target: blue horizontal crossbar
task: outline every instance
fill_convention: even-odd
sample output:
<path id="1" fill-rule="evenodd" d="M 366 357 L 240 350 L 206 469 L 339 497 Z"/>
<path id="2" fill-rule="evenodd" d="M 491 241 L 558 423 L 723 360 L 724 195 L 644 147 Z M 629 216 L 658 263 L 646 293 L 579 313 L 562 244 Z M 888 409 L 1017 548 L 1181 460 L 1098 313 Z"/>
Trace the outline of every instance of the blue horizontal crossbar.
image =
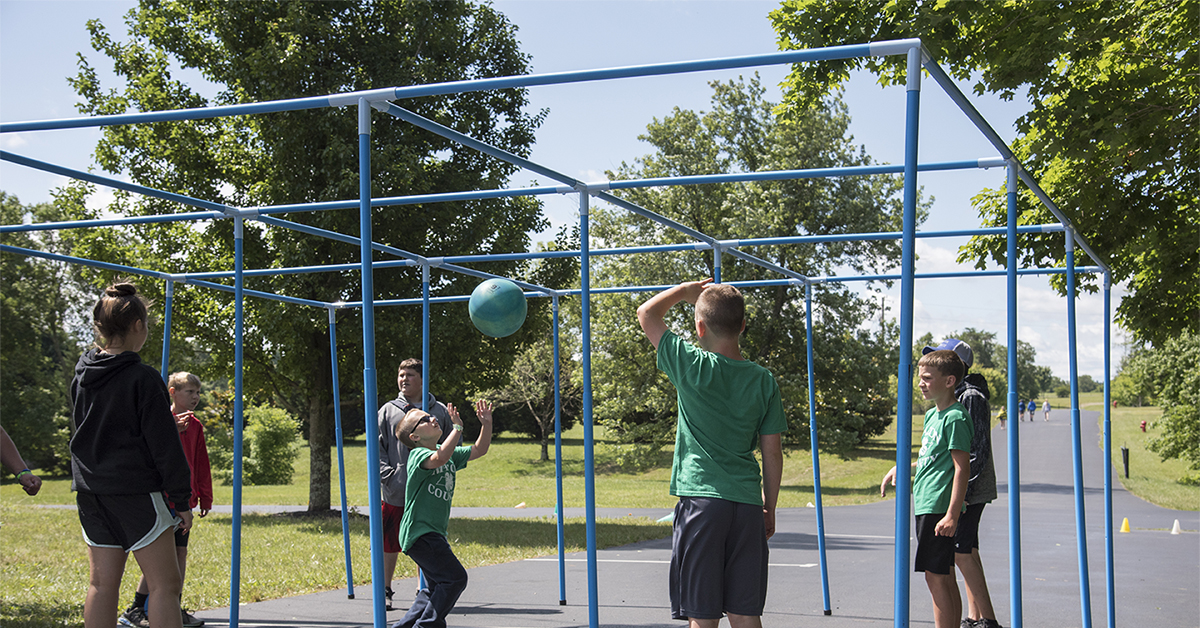
<path id="1" fill-rule="evenodd" d="M 522 88 L 536 86 L 743 68 L 870 56 L 874 53 L 898 54 L 900 50 L 921 44 L 918 39 L 870 43 L 715 59 L 675 62 L 589 70 L 489 78 L 425 85 L 404 86 L 331 95 L 192 109 L 125 114 L 66 119 L 0 123 L 0 133 L 107 126 L 138 123 L 207 119 L 221 116 L 244 115 L 356 105 L 362 97 L 371 102 L 378 102 L 389 98 L 400 99 L 500 89 Z"/>

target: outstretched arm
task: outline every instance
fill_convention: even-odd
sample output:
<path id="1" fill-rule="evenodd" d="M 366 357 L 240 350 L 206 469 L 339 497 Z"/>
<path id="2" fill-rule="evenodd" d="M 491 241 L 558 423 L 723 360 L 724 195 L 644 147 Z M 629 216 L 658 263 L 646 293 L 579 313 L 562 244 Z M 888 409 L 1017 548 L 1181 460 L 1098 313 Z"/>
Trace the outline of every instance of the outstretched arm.
<path id="1" fill-rule="evenodd" d="M 40 489 L 42 483 L 40 478 L 32 473 L 27 466 L 15 444 L 11 439 L 6 430 L 0 427 L 0 462 L 17 476 L 18 481 L 27 494 L 36 495 Z"/>
<path id="2" fill-rule="evenodd" d="M 434 454 L 420 464 L 423 469 L 435 469 L 443 465 L 450 460 L 456 445 L 458 441 L 458 437 L 451 437 L 443 440 Z M 447 408 L 452 424 L 459 426 L 463 425 L 461 419 L 453 404 L 448 404 Z"/>
<path id="3" fill-rule="evenodd" d="M 639 306 L 637 313 L 639 323 L 653 346 L 657 349 L 662 335 L 668 330 L 664 320 L 667 311 L 673 306 L 682 300 L 694 305 L 702 292 L 713 279 L 709 278 L 695 282 L 687 282 L 666 290 L 654 296 Z"/>
<path id="4" fill-rule="evenodd" d="M 474 460 L 483 456 L 489 451 L 492 434 L 492 407 L 489 401 L 483 400 L 477 400 L 475 403 L 476 412 L 482 425 L 480 432 L 475 443 L 472 447 L 470 456 L 468 460 Z"/>

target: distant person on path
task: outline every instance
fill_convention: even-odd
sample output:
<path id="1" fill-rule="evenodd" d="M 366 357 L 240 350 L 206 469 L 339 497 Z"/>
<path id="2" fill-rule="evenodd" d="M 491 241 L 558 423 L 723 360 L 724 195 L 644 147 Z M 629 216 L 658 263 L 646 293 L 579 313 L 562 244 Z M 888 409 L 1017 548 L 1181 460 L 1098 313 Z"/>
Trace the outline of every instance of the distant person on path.
<path id="1" fill-rule="evenodd" d="M 141 362 L 138 353 L 149 337 L 147 304 L 133 284 L 120 282 L 108 287 L 93 309 L 94 327 L 103 344 L 84 353 L 77 364 L 71 387 L 74 433 L 70 441 L 73 490 L 77 491 L 77 508 L 89 555 L 90 581 L 84 608 L 84 628 L 112 627 L 116 619 L 120 585 L 128 552 L 132 552 L 148 582 L 150 621 L 155 628 L 182 628 L 180 601 L 182 582 L 172 533 L 176 528 L 185 532 L 191 528 L 191 474 L 171 408 L 167 388 L 157 370 Z"/>
<path id="2" fill-rule="evenodd" d="M 15 444 L 10 437 L 6 430 L 0 427 L 0 463 L 16 476 L 17 481 L 28 495 L 36 495 L 39 491 L 42 483 L 40 478 L 34 475 L 24 460 Z"/>
<path id="3" fill-rule="evenodd" d="M 1048 422 L 1051 409 L 1050 401 L 1045 400 L 1042 407 L 1044 415 L 1044 421 Z"/>
<path id="4" fill-rule="evenodd" d="M 962 601 L 954 574 L 955 556 L 955 534 L 963 512 L 970 470 L 970 450 L 974 435 L 973 425 L 962 404 L 956 400 L 955 389 L 965 376 L 966 366 L 954 351 L 937 350 L 926 354 L 918 361 L 919 385 L 923 398 L 934 401 L 936 405 L 925 414 L 920 453 L 914 465 L 913 494 L 917 542 L 915 571 L 923 572 L 932 597 L 935 628 L 959 628 L 962 615 Z M 897 467 L 892 467 L 880 483 L 881 495 L 886 496 L 887 484 L 895 485 Z"/>
<path id="5" fill-rule="evenodd" d="M 681 284 L 656 295 L 638 307 L 638 321 L 657 352 L 657 364 L 678 390 L 678 422 L 670 494 L 680 498 L 675 508 L 669 587 L 673 618 L 689 620 L 689 628 L 717 628 L 722 616 L 727 614 L 731 628 L 760 627 L 766 599 L 768 567 L 768 539 L 775 532 L 775 511 L 782 473 L 781 433 L 788 429 L 778 386 L 769 370 L 741 357 L 739 338 L 745 327 L 745 300 L 735 287 L 706 280 Z M 663 317 L 680 300 L 695 305 L 696 346 L 682 340 L 667 328 Z M 762 478 L 754 453 L 757 447 L 762 451 Z"/>
<path id="6" fill-rule="evenodd" d="M 1029 417 L 1030 422 L 1034 421 L 1037 406 L 1035 401 L 1031 399 L 1028 403 L 1027 409 Z"/>
<path id="7" fill-rule="evenodd" d="M 1006 408 L 1002 405 L 999 409 L 996 416 L 1000 423 L 1000 429 L 1006 429 Z"/>
<path id="8" fill-rule="evenodd" d="M 973 351 L 967 342 L 951 338 L 936 347 L 924 347 L 923 354 L 938 350 L 950 350 L 955 352 L 964 363 L 967 373 L 955 390 L 956 397 L 966 410 L 974 431 L 970 452 L 968 485 L 965 500 L 966 510 L 960 518 L 955 535 L 955 563 L 964 578 L 967 594 L 967 612 L 960 628 L 1000 628 L 990 597 L 979 550 L 979 525 L 984 506 L 998 497 L 991 441 L 990 389 L 984 375 L 968 371 L 973 366 Z"/>
<path id="9" fill-rule="evenodd" d="M 1019 417 L 1019 421 L 1024 421 L 1026 404 L 1025 400 L 1019 400 L 1017 406 Z"/>
<path id="10" fill-rule="evenodd" d="M 482 426 L 474 446 L 454 447 L 459 438 L 446 438 L 436 418 L 427 412 L 417 409 L 410 410 L 396 427 L 394 434 L 404 446 L 412 449 L 408 457 L 404 515 L 400 527 L 400 546 L 417 565 L 425 577 L 426 587 L 418 591 L 415 599 L 402 620 L 394 624 L 392 628 L 445 628 L 447 618 L 467 584 L 467 573 L 452 551 L 446 536 L 457 471 L 466 468 L 468 462 L 484 456 L 489 449 L 492 433 L 492 408 L 489 402 L 481 400 L 475 402 L 476 413 Z M 456 410 L 450 405 L 448 411 L 454 430 L 461 434 L 462 423 Z"/>
<path id="11" fill-rule="evenodd" d="M 411 358 L 402 361 L 398 368 L 397 382 L 399 393 L 397 398 L 384 404 L 378 412 L 379 450 L 382 508 L 386 610 L 393 610 L 393 591 L 391 586 L 401 549 L 399 537 L 401 521 L 404 516 L 407 472 L 406 467 L 410 450 L 397 438 L 395 430 L 406 414 L 413 409 L 422 409 L 423 365 L 421 360 Z M 429 413 L 436 418 L 444 439 L 454 432 L 448 409 L 430 393 L 427 400 Z"/>
<path id="12" fill-rule="evenodd" d="M 193 413 L 200 402 L 201 382 L 198 376 L 187 372 L 178 372 L 169 376 L 167 385 L 172 404 L 171 408 L 191 473 L 192 495 L 189 504 L 192 509 L 199 507 L 199 515 L 202 519 L 211 511 L 213 499 L 212 477 L 203 424 Z M 147 607 L 149 589 L 144 573 L 140 580 L 132 603 L 121 615 L 119 623 L 136 628 L 150 628 Z M 190 532 L 176 529 L 174 537 L 181 582 L 186 580 L 186 569 Z M 205 624 L 181 606 L 181 619 L 184 628 L 197 628 Z"/>

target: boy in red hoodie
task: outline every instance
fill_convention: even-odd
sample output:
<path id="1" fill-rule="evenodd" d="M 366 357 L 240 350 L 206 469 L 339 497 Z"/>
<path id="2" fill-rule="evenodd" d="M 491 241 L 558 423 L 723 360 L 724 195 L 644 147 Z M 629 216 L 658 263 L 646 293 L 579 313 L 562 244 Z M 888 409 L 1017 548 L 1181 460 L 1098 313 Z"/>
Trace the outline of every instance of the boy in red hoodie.
<path id="1" fill-rule="evenodd" d="M 189 506 L 193 509 L 199 507 L 199 517 L 205 517 L 212 508 L 213 495 L 210 466 L 203 425 L 193 413 L 200 400 L 201 382 L 196 375 L 186 372 L 176 372 L 168 378 L 168 389 L 172 402 L 171 408 L 191 473 L 192 492 Z M 139 582 L 133 602 L 120 617 L 119 624 L 141 628 L 150 626 L 145 608 L 149 590 L 144 574 Z M 189 533 L 176 531 L 175 536 L 176 550 L 181 580 L 185 580 Z M 191 614 L 181 607 L 183 627 L 196 628 L 204 625 L 204 621 Z"/>

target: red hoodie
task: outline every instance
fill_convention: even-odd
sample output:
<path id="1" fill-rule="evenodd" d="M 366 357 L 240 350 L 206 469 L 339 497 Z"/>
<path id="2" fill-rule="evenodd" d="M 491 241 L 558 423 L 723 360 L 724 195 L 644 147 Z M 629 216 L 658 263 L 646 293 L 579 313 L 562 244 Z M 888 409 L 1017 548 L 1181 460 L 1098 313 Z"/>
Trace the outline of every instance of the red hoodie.
<path id="1" fill-rule="evenodd" d="M 191 487 L 192 491 L 189 505 L 193 510 L 198 504 L 202 511 L 208 511 L 212 509 L 213 495 L 210 464 L 207 450 L 203 424 L 193 415 L 188 421 L 187 427 L 179 435 L 191 473 Z"/>

